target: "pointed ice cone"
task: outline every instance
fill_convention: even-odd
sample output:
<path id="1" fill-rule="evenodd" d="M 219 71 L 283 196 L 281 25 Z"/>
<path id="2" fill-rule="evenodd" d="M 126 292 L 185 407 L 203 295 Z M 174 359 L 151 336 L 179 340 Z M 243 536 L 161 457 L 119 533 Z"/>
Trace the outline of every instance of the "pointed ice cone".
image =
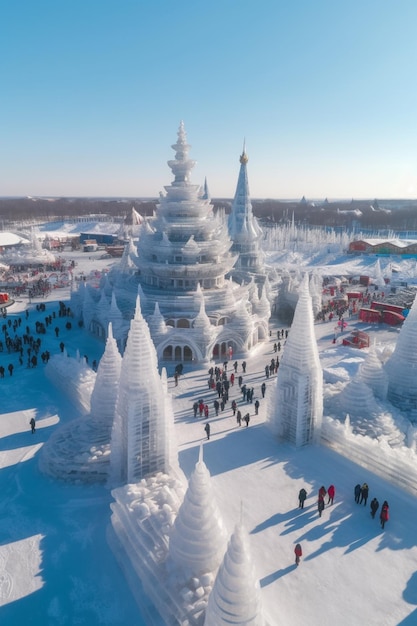
<path id="1" fill-rule="evenodd" d="M 259 582 L 255 575 L 249 548 L 249 538 L 242 525 L 238 524 L 230 539 L 226 553 L 218 571 L 212 591 L 209 597 L 204 626 L 228 626 L 232 625 L 251 626 L 264 626 L 265 622 L 263 616 Z"/>

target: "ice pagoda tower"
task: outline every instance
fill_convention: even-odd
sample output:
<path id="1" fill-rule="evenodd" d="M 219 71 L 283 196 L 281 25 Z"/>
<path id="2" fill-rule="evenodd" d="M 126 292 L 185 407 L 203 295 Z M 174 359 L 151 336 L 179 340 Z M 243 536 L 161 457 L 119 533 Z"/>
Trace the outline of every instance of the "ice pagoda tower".
<path id="1" fill-rule="evenodd" d="M 269 425 L 275 434 L 288 440 L 297 446 L 303 445 L 313 441 L 319 436 L 323 413 L 323 377 L 314 330 L 314 323 L 312 303 L 308 285 L 308 276 L 304 277 L 291 328 L 280 363 L 279 371 L 274 392 L 271 396 L 269 412 Z"/>
<path id="2" fill-rule="evenodd" d="M 137 247 L 137 256 L 134 260 L 138 270 L 138 279 L 146 299 L 143 309 L 145 318 L 154 314 L 156 303 L 169 331 L 154 338 L 158 357 L 164 360 L 186 361 L 191 360 L 201 361 L 228 356 L 230 347 L 234 353 L 245 354 L 257 343 L 268 336 L 268 312 L 263 316 L 253 311 L 250 301 L 248 307 L 250 322 L 246 334 L 241 335 L 236 326 L 236 310 L 240 303 L 248 301 L 249 286 L 241 281 L 228 280 L 240 253 L 232 251 L 232 241 L 229 236 L 224 211 L 214 213 L 206 181 L 203 187 L 191 183 L 190 174 L 196 163 L 188 157 L 189 147 L 184 126 L 181 121 L 176 142 L 172 147 L 175 152 L 175 158 L 167 162 L 174 176 L 172 184 L 165 187 L 165 193 L 161 194 L 155 215 L 149 219 L 141 230 Z M 245 220 L 252 236 L 260 237 L 259 229 L 252 219 Z M 202 300 L 204 304 L 205 324 L 202 323 Z M 256 269 L 261 264 L 260 258 L 256 256 Z M 238 231 L 239 216 L 234 231 Z"/>
<path id="3" fill-rule="evenodd" d="M 233 276 L 242 281 L 255 277 L 258 282 L 264 282 L 265 278 L 264 266 L 265 258 L 262 248 L 263 232 L 256 218 L 253 214 L 250 197 L 247 168 L 248 158 L 244 147 L 240 159 L 240 168 L 237 186 L 228 223 L 230 236 L 233 241 L 232 251 L 239 255 L 233 271 Z"/>
<path id="4" fill-rule="evenodd" d="M 170 425 L 168 421 L 170 416 L 166 409 L 166 388 L 158 372 L 157 357 L 148 326 L 141 313 L 139 297 L 137 300 L 135 315 L 132 321 L 121 366 L 120 382 L 111 440 L 111 476 L 113 482 L 134 483 L 151 474 L 170 471 L 169 459 L 173 457 L 169 449 L 169 437 Z"/>
<path id="5" fill-rule="evenodd" d="M 259 307 L 259 298 L 252 302 L 250 281 L 261 268 L 263 258 L 260 249 L 261 232 L 251 210 L 244 162 L 235 204 L 235 215 L 232 223 L 235 242 L 230 238 L 226 216 L 223 210 L 214 211 L 206 181 L 201 185 L 191 184 L 191 172 L 196 162 L 189 158 L 189 149 L 184 125 L 181 121 L 173 149 L 176 156 L 167 162 L 175 179 L 160 195 L 154 215 L 145 219 L 139 226 L 139 233 L 133 250 L 131 243 L 127 244 L 121 262 L 109 272 L 109 278 L 116 295 L 117 305 L 126 321 L 134 315 L 136 295 L 140 295 L 142 313 L 146 321 L 150 320 L 151 332 L 159 362 L 207 362 L 211 360 L 228 358 L 231 352 L 236 356 L 246 357 L 254 346 L 268 338 L 270 307 Z M 84 294 L 81 312 L 85 327 L 98 336 L 105 337 L 107 311 L 100 310 L 98 294 L 93 291 Z M 248 323 L 242 328 L 241 316 L 236 313 L 243 303 L 247 309 Z M 242 266 L 250 268 L 250 273 L 240 271 L 234 276 L 234 267 L 242 253 Z M 125 337 L 118 337 L 119 346 L 124 346 L 128 330 L 124 328 Z M 80 311 L 79 299 L 73 294 L 74 303 Z M 163 319 L 155 319 L 156 312 Z"/>
<path id="6" fill-rule="evenodd" d="M 412 306 L 404 322 L 399 334 L 395 349 L 391 357 L 386 364 L 386 369 L 388 376 L 388 386 L 387 399 L 395 406 L 409 413 L 413 421 L 417 421 L 417 298 L 415 298 Z"/>

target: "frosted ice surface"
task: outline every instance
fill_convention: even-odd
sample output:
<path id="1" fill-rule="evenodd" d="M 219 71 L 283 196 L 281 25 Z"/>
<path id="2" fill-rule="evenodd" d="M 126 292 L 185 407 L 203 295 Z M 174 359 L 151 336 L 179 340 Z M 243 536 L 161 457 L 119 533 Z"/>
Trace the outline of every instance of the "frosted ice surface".
<path id="1" fill-rule="evenodd" d="M 196 575 L 213 570 L 217 568 L 224 554 L 226 542 L 226 534 L 219 510 L 212 490 L 210 474 L 204 462 L 200 452 L 200 457 L 190 478 L 188 488 L 172 529 L 169 544 L 169 550 L 170 556 L 175 563 L 186 571 Z"/>
<path id="2" fill-rule="evenodd" d="M 229 541 L 226 553 L 218 571 L 212 591 L 209 596 L 205 619 L 204 626 L 228 626 L 232 625 L 251 626 L 265 626 L 262 608 L 259 582 L 255 574 L 250 552 L 249 537 L 240 523 L 236 528 Z"/>

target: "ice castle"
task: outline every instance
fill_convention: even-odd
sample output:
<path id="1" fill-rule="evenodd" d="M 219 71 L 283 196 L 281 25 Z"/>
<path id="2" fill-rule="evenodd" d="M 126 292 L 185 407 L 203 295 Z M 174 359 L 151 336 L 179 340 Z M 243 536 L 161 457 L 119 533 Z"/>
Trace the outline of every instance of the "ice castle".
<path id="1" fill-rule="evenodd" d="M 114 333 L 123 352 L 129 325 L 135 307 L 136 295 L 140 295 L 142 312 L 149 325 L 159 361 L 200 362 L 229 357 L 231 353 L 245 358 L 254 346 L 268 337 L 268 322 L 271 310 L 266 289 L 254 284 L 254 279 L 262 275 L 262 232 L 252 213 L 246 171 L 247 157 L 245 151 L 241 157 L 241 168 L 229 226 L 224 211 L 214 212 L 206 183 L 203 187 L 191 183 L 190 176 L 196 162 L 188 158 L 189 149 L 184 124 L 181 122 L 176 143 L 172 146 L 176 157 L 167 162 L 175 178 L 160 196 L 155 214 L 140 226 L 138 239 L 126 246 L 125 254 L 98 291 L 82 285 L 72 297 L 72 309 L 81 316 L 87 329 L 105 338 L 111 311 L 110 302 L 114 294 L 113 315 L 117 308 L 124 322 L 119 324 L 119 333 Z"/>

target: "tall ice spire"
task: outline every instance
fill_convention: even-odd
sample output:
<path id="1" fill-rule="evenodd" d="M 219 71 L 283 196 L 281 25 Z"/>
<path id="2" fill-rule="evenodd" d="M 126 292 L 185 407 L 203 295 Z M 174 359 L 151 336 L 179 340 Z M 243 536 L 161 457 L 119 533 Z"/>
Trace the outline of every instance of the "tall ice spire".
<path id="1" fill-rule="evenodd" d="M 115 421 L 113 427 L 111 460 L 113 480 L 125 483 L 134 483 L 151 474 L 161 471 L 169 472 L 168 463 L 169 454 L 168 447 L 167 426 L 165 412 L 165 391 L 158 372 L 157 356 L 148 326 L 141 313 L 139 297 L 137 298 L 135 315 L 132 321 L 122 362 L 120 382 Z"/>
<path id="2" fill-rule="evenodd" d="M 279 436 L 284 438 L 298 446 L 304 445 L 316 439 L 320 431 L 323 413 L 323 375 L 320 363 L 314 328 L 314 321 L 312 303 L 308 283 L 307 274 L 303 281 L 291 328 L 280 363 L 279 373 L 277 377 L 275 391 L 271 398 L 269 422 L 272 431 Z"/>

